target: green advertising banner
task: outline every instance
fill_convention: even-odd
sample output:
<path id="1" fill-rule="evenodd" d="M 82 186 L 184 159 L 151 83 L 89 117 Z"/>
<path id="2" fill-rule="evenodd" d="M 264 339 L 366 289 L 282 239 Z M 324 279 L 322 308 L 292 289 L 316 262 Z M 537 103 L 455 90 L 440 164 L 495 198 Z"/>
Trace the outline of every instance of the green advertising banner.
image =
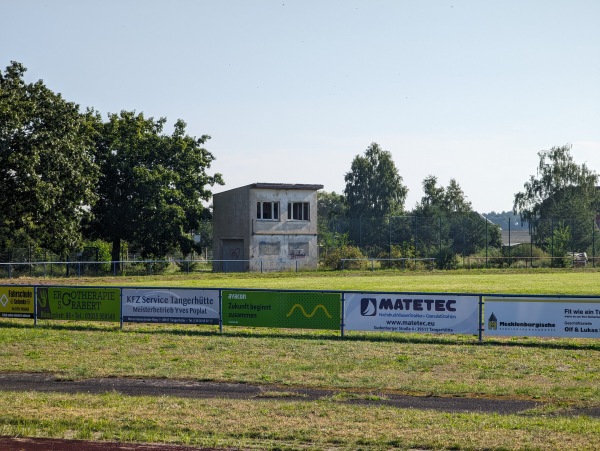
<path id="1" fill-rule="evenodd" d="M 236 290 L 222 290 L 222 311 L 223 325 L 258 327 L 292 328 L 311 329 L 339 330 L 341 319 L 341 293 L 297 292 L 254 291 Z"/>
<path id="2" fill-rule="evenodd" d="M 34 287 L 16 286 L 12 286 L 10 287 L 0 287 L 0 317 L 13 318 L 34 318 Z"/>
<path id="3" fill-rule="evenodd" d="M 37 317 L 41 319 L 70 320 L 119 322 L 121 313 L 121 300 L 119 288 L 86 288 L 64 287 L 38 287 L 37 301 L 38 305 Z"/>

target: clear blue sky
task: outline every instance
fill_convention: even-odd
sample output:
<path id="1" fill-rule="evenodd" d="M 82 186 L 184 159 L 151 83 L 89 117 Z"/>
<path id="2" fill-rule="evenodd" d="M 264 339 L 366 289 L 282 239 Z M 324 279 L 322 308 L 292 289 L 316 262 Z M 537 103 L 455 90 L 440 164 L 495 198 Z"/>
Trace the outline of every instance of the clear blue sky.
<path id="1" fill-rule="evenodd" d="M 352 159 L 375 141 L 392 154 L 409 192 L 406 208 L 411 209 L 422 196 L 421 180 L 435 174 L 444 186 L 455 177 L 478 212 L 510 210 L 514 195 L 536 170 L 539 150 L 571 143 L 576 161 L 600 172 L 600 1 L 596 0 L 360 0 L 231 0 L 194 1 L 118 0 L 0 0 L 0 63 L 3 71 L 12 59 L 25 64 L 29 81 L 43 79 L 47 86 L 83 108 L 92 106 L 104 115 L 130 109 L 168 119 L 168 133 L 177 117 L 187 121 L 189 135 L 212 135 L 206 147 L 217 157 L 210 171 L 223 173 L 226 186 L 215 188 L 214 193 L 255 182 L 321 183 L 327 191 L 342 192 Z"/>

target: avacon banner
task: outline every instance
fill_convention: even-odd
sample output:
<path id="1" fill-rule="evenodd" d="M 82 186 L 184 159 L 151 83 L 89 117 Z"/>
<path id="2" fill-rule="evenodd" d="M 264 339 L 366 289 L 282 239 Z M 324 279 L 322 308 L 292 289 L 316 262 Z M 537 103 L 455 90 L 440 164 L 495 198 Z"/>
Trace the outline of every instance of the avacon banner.
<path id="1" fill-rule="evenodd" d="M 222 303 L 223 325 L 258 327 L 292 328 L 313 329 L 339 330 L 341 321 L 341 293 L 302 292 L 249 291 L 241 290 L 222 290 Z"/>
<path id="2" fill-rule="evenodd" d="M 37 314 L 39 319 L 96 321 L 120 322 L 121 305 L 120 288 L 99 288 L 55 287 L 37 287 L 37 299 L 38 307 Z"/>
<path id="3" fill-rule="evenodd" d="M 124 288 L 122 292 L 123 304 L 123 322 L 198 324 L 219 324 L 219 290 L 156 288 Z"/>
<path id="4" fill-rule="evenodd" d="M 11 287 L 0 287 L 0 317 L 11 318 L 34 318 L 34 287 L 18 286 L 13 286 Z"/>
<path id="5" fill-rule="evenodd" d="M 484 327 L 486 336 L 527 336 L 550 337 L 600 338 L 600 299 L 587 298 L 515 297 L 486 297 L 485 302 Z"/>
<path id="6" fill-rule="evenodd" d="M 439 333 L 462 334 L 478 334 L 479 322 L 479 296 L 467 296 L 420 294 L 371 293 L 345 293 L 345 330 L 355 330 L 384 332 Z"/>

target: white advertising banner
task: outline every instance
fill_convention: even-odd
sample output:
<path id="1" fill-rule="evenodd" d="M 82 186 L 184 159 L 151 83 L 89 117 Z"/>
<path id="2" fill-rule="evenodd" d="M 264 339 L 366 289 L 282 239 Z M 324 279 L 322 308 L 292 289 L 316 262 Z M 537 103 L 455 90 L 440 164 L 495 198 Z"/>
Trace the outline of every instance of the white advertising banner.
<path id="1" fill-rule="evenodd" d="M 122 313 L 124 322 L 170 323 L 191 324 L 219 324 L 219 290 L 214 290 L 150 288 L 123 288 L 122 293 Z"/>
<path id="2" fill-rule="evenodd" d="M 359 293 L 345 293 L 344 297 L 345 301 L 344 322 L 346 330 L 354 330 L 387 332 L 436 333 L 465 334 L 478 334 L 479 324 L 479 296 L 462 296 L 434 294 Z"/>
<path id="3" fill-rule="evenodd" d="M 600 298 L 567 298 L 537 297 L 485 297 L 485 335 L 496 336 L 527 336 L 550 337 L 600 338 Z"/>

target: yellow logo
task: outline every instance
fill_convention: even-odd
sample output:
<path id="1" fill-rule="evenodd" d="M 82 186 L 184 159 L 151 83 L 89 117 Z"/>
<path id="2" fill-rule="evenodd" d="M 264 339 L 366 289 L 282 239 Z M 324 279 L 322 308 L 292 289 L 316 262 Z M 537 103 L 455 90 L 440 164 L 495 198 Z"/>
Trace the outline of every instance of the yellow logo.
<path id="1" fill-rule="evenodd" d="M 289 317 L 292 315 L 296 308 L 300 309 L 303 315 L 307 318 L 312 318 L 315 314 L 318 309 L 322 309 L 327 316 L 329 318 L 333 318 L 332 317 L 329 313 L 324 305 L 320 304 L 316 306 L 315 307 L 311 313 L 309 314 L 304 310 L 303 306 L 299 304 L 295 304 L 291 309 L 289 313 L 285 317 Z"/>

